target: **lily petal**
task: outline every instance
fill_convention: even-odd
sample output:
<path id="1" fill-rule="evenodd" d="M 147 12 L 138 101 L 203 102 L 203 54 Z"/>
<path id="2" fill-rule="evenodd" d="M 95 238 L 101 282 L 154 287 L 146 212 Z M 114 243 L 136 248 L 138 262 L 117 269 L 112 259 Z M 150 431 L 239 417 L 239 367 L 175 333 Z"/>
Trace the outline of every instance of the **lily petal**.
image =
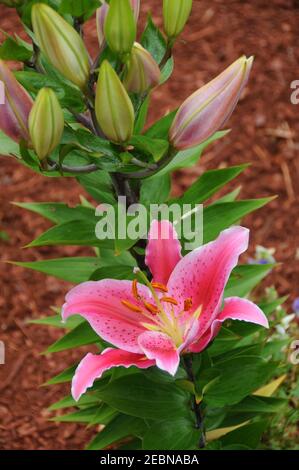
<path id="1" fill-rule="evenodd" d="M 197 310 L 201 310 L 199 321 L 199 329 L 203 335 L 209 328 L 213 321 L 217 317 L 222 300 L 224 289 L 233 268 L 237 265 L 239 256 L 248 248 L 249 230 L 245 228 L 236 226 L 222 232 L 216 240 L 205 245 L 193 251 L 183 258 L 178 264 L 171 275 L 168 284 L 169 295 L 175 298 L 179 303 L 177 311 L 184 310 L 184 303 L 186 299 L 192 299 L 192 308 L 186 314 L 184 321 Z"/>
<path id="2" fill-rule="evenodd" d="M 153 276 L 153 281 L 158 282 L 166 285 L 173 270 L 181 259 L 181 245 L 176 232 L 172 224 L 168 221 L 164 220 L 160 222 L 156 220 L 152 222 L 148 237 L 148 244 L 147 244 L 145 261 Z"/>
<path id="3" fill-rule="evenodd" d="M 65 320 L 69 317 L 75 314 L 79 314 L 88 321 L 91 326 L 100 337 L 117 347 L 133 353 L 140 353 L 141 351 L 137 341 L 138 336 L 146 330 L 142 324 L 145 321 L 150 324 L 150 319 L 146 318 L 140 313 L 129 308 L 122 303 L 123 300 L 138 308 L 138 300 L 132 295 L 132 281 L 103 280 L 101 281 L 92 281 L 81 284 L 73 289 L 67 294 L 65 303 L 62 310 L 62 318 Z M 151 294 L 148 288 L 143 285 L 138 285 L 138 294 L 148 302 L 152 302 Z"/>
<path id="4" fill-rule="evenodd" d="M 113 367 L 120 367 L 120 366 L 128 368 L 131 366 L 135 366 L 139 368 L 144 369 L 153 366 L 155 362 L 146 359 L 144 355 L 140 355 L 117 349 L 107 349 L 99 355 L 95 355 L 90 353 L 85 356 L 78 366 L 72 381 L 72 396 L 77 401 L 80 399 L 81 395 L 85 393 L 88 388 L 92 387 L 95 380 L 101 378 L 104 372 Z"/>
<path id="5" fill-rule="evenodd" d="M 174 343 L 170 337 L 166 334 L 158 332 L 149 331 L 144 333 L 138 338 L 138 342 L 140 347 L 148 359 L 152 359 L 156 361 L 156 366 L 174 376 L 176 374 L 179 364 L 180 360 L 179 353 Z"/>
<path id="6" fill-rule="evenodd" d="M 244 321 L 260 325 L 266 328 L 269 328 L 269 323 L 267 318 L 261 309 L 255 304 L 249 300 L 236 297 L 232 297 L 225 300 L 223 309 L 218 316 L 216 320 L 214 320 L 209 330 L 197 341 L 188 348 L 191 352 L 195 352 L 197 353 L 203 350 L 215 337 L 218 333 L 223 322 L 228 319 L 235 320 Z"/>

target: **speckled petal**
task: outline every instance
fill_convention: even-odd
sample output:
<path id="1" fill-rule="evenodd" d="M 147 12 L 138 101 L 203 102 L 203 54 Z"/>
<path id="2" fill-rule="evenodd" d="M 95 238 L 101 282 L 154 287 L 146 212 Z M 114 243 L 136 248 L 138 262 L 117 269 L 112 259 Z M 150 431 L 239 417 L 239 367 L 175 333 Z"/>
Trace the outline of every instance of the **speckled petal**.
<path id="1" fill-rule="evenodd" d="M 182 257 L 181 254 L 181 246 L 176 232 L 172 224 L 168 221 L 164 220 L 160 222 L 156 220 L 154 220 L 151 225 L 150 231 L 148 237 L 148 242 L 146 250 L 146 256 L 145 261 L 153 276 L 153 281 L 166 284 L 173 270 Z"/>
<path id="2" fill-rule="evenodd" d="M 85 393 L 88 388 L 92 387 L 95 380 L 101 378 L 104 372 L 114 367 L 126 367 L 135 366 L 144 369 L 150 367 L 156 363 L 150 360 L 147 360 L 144 355 L 130 353 L 126 351 L 115 349 L 107 349 L 100 355 L 87 354 L 80 363 L 76 371 L 72 381 L 72 396 L 77 401 L 80 399 L 81 395 Z"/>
<path id="3" fill-rule="evenodd" d="M 138 342 L 142 350 L 148 359 L 152 359 L 156 361 L 156 366 L 174 376 L 176 374 L 179 364 L 180 360 L 179 353 L 174 343 L 170 337 L 166 334 L 158 332 L 149 331 L 144 333 L 138 338 Z"/>
<path id="4" fill-rule="evenodd" d="M 66 297 L 66 302 L 63 307 L 62 316 L 64 320 L 75 314 L 79 314 L 87 320 L 98 335 L 106 341 L 124 350 L 135 353 L 140 353 L 141 351 L 137 341 L 138 336 L 146 330 L 141 324 L 146 320 L 141 313 L 135 312 L 123 305 L 122 299 L 138 307 L 138 302 L 134 297 L 132 293 L 132 281 L 103 280 L 101 281 L 90 281 L 82 284 L 76 287 L 69 292 Z M 151 303 L 153 302 L 151 294 L 146 286 L 139 285 L 138 290 L 139 294 L 147 301 Z M 148 324 L 151 321 L 146 318 Z"/>
<path id="5" fill-rule="evenodd" d="M 168 284 L 169 295 L 179 301 L 178 310 L 184 310 L 184 300 L 191 298 L 193 303 L 191 311 L 186 312 L 186 320 L 201 306 L 201 313 L 199 319 L 199 330 L 203 335 L 218 315 L 221 305 L 224 289 L 233 268 L 237 265 L 239 256 L 248 248 L 249 230 L 242 227 L 233 227 L 222 232 L 216 240 L 205 245 L 193 251 L 183 258 L 178 264 L 171 275 Z"/>
<path id="6" fill-rule="evenodd" d="M 223 309 L 218 315 L 216 320 L 214 320 L 209 330 L 189 347 L 189 351 L 198 353 L 202 351 L 215 337 L 218 333 L 223 322 L 228 319 L 235 320 L 244 321 L 256 324 L 269 329 L 269 323 L 267 318 L 259 307 L 251 301 L 237 297 L 232 297 L 225 300 Z"/>

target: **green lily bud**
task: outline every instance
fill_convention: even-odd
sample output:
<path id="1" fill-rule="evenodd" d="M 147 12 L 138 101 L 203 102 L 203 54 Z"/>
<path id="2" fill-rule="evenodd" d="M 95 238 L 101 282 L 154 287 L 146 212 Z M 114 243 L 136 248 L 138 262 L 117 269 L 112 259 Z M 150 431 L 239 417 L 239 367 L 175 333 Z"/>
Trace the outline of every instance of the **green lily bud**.
<path id="1" fill-rule="evenodd" d="M 135 41 L 131 54 L 130 59 L 128 60 L 126 73 L 124 81 L 124 85 L 129 92 L 136 93 L 144 93 L 150 88 L 154 87 L 159 84 L 161 76 L 160 68 L 149 52 L 136 42 Z"/>
<path id="2" fill-rule="evenodd" d="M 164 29 L 169 39 L 174 39 L 182 32 L 189 17 L 191 12 L 192 6 L 192 0 L 163 0 L 163 11 L 164 25 Z"/>
<path id="3" fill-rule="evenodd" d="M 80 88 L 84 89 L 88 80 L 90 72 L 89 59 L 88 54 L 83 41 L 81 37 L 74 28 L 55 11 L 47 5 L 42 3 L 33 4 L 32 11 L 32 23 L 34 33 L 40 48 L 54 67 L 64 76 Z"/>
<path id="4" fill-rule="evenodd" d="M 108 61 L 104 61 L 100 68 L 96 91 L 95 108 L 98 123 L 104 133 L 109 140 L 116 143 L 126 143 L 131 137 L 133 133 L 134 123 L 134 111 L 132 103 L 125 89 L 118 76 Z"/>
<path id="5" fill-rule="evenodd" d="M 123 56 L 130 53 L 136 36 L 136 24 L 130 0 L 111 0 L 104 27 L 105 38 L 111 50 L 117 54 Z"/>
<path id="6" fill-rule="evenodd" d="M 42 160 L 49 156 L 56 147 L 60 143 L 64 128 L 64 115 L 56 95 L 52 89 L 44 88 L 39 92 L 30 114 L 29 117 L 29 131 L 33 147 L 40 160 Z"/>

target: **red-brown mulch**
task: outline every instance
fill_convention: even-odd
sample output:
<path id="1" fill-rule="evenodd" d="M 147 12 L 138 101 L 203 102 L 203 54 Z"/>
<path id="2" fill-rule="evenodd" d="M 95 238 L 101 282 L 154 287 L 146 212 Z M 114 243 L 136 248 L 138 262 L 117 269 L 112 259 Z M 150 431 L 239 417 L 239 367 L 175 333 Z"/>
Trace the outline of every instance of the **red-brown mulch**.
<path id="1" fill-rule="evenodd" d="M 243 99 L 230 122 L 232 132 L 207 153 L 197 167 L 179 172 L 175 177 L 174 193 L 178 194 L 207 169 L 247 162 L 253 163 L 236 184 L 243 184 L 242 197 L 279 196 L 268 206 L 248 218 L 243 222 L 252 229 L 251 242 L 252 248 L 257 244 L 276 248 L 276 259 L 283 264 L 272 274 L 267 282 L 276 285 L 281 295 L 290 294 L 291 299 L 299 295 L 298 272 L 299 223 L 297 182 L 299 177 L 299 122 L 298 117 L 299 107 L 290 103 L 291 82 L 299 78 L 299 56 L 298 41 L 299 7 L 297 0 L 256 0 L 252 1 L 232 0 L 195 0 L 192 18 L 175 50 L 176 70 L 172 80 L 154 92 L 151 119 L 161 115 L 168 109 L 173 109 L 194 90 L 217 74 L 241 54 L 257 56 L 249 86 Z M 46 409 L 51 403 L 69 392 L 67 387 L 41 388 L 43 382 L 81 357 L 85 351 L 46 356 L 39 355 L 59 334 L 56 330 L 27 325 L 27 320 L 50 314 L 50 305 L 61 305 L 64 295 L 69 287 L 67 283 L 2 263 L 0 306 L 1 311 L 0 338 L 6 344 L 6 365 L 0 367 L 0 449 L 81 449 L 95 432 L 77 424 L 58 424 L 48 421 L 50 414 Z M 9 241 L 0 243 L 2 260 L 35 260 L 69 255 L 88 254 L 90 250 L 72 247 L 59 248 L 21 249 L 50 225 L 40 218 L 11 205 L 10 201 L 63 201 L 75 205 L 82 191 L 74 180 L 45 179 L 34 174 L 9 158 L 1 158 L 0 175 L 0 229 L 9 233 Z M 14 12 L 0 5 L 0 27 L 11 33 L 22 31 Z M 150 7 L 155 18 L 161 26 L 161 2 L 157 0 L 142 1 L 142 20 Z M 91 51 L 96 49 L 96 33 L 92 21 L 86 32 Z"/>

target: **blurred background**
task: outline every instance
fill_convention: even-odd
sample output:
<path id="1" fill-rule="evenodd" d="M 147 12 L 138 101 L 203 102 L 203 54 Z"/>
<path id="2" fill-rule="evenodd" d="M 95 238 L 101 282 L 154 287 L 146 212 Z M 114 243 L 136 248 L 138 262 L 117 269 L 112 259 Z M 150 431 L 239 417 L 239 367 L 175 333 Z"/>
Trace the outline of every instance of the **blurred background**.
<path id="1" fill-rule="evenodd" d="M 276 249 L 275 258 L 281 264 L 269 277 L 264 286 L 276 285 L 280 295 L 289 295 L 288 308 L 299 294 L 298 274 L 299 270 L 299 196 L 297 188 L 299 177 L 299 105 L 291 104 L 291 82 L 299 79 L 299 2 L 292 0 L 195 0 L 191 18 L 183 34 L 175 47 L 175 72 L 171 80 L 153 93 L 150 121 L 177 107 L 192 92 L 211 79 L 242 54 L 252 55 L 256 57 L 249 85 L 229 124 L 232 129 L 230 134 L 207 151 L 197 166 L 177 173 L 174 178 L 173 193 L 179 194 L 206 170 L 251 162 L 251 166 L 231 188 L 242 185 L 242 197 L 249 198 L 277 195 L 277 199 L 265 208 L 246 218 L 243 223 L 251 229 L 251 257 L 257 244 Z M 47 379 L 72 364 L 82 356 L 83 350 L 46 356 L 39 354 L 60 334 L 46 328 L 28 325 L 28 319 L 49 315 L 51 305 L 61 305 L 64 295 L 69 287 L 67 283 L 10 265 L 1 263 L 0 282 L 0 339 L 6 344 L 6 366 L 0 366 L 0 449 L 81 449 L 94 432 L 76 423 L 63 424 L 47 421 L 52 415 L 46 410 L 49 405 L 69 392 L 66 387 L 40 388 Z M 91 254 L 89 250 L 75 247 L 27 249 L 21 248 L 48 228 L 47 222 L 37 216 L 13 206 L 11 201 L 63 201 L 75 206 L 82 191 L 73 179 L 46 179 L 31 172 L 10 158 L 0 158 L 0 258 L 2 262 L 9 260 L 25 261 L 59 257 Z M 0 28 L 10 33 L 18 33 L 22 38 L 26 38 L 14 11 L 0 5 Z M 148 11 L 152 12 L 155 22 L 162 27 L 161 0 L 142 0 L 141 24 L 143 25 Z M 96 25 L 91 19 L 85 27 L 86 41 L 93 57 L 97 51 Z M 0 32 L 1 42 L 5 36 Z"/>

